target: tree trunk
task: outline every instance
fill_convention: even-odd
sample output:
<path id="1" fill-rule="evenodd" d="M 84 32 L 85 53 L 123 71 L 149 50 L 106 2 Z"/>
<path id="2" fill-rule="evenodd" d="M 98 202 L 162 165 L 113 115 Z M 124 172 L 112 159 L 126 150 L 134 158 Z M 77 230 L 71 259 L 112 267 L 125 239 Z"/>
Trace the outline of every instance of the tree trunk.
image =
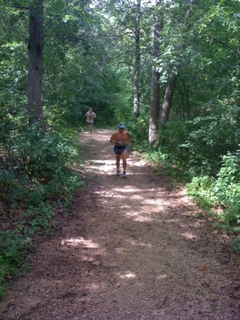
<path id="1" fill-rule="evenodd" d="M 156 142 L 158 137 L 159 117 L 159 111 L 160 97 L 159 74 L 157 70 L 156 65 L 153 65 L 152 68 L 151 91 L 150 115 L 149 124 L 149 144 L 152 145 Z M 157 16 L 153 34 L 153 59 L 155 60 L 158 58 L 159 54 L 159 43 L 160 33 L 162 29 L 162 20 L 160 16 Z M 155 4 L 156 6 L 160 4 L 161 4 L 162 0 L 156 0 Z"/>
<path id="2" fill-rule="evenodd" d="M 169 78 L 167 88 L 166 88 L 163 102 L 162 107 L 160 118 L 161 123 L 166 123 L 168 120 L 171 107 L 171 102 L 173 97 L 174 91 L 175 86 L 177 79 L 178 70 L 180 66 L 179 65 L 175 67 L 175 70 L 172 70 Z M 186 20 L 189 16 L 191 11 L 193 8 L 193 1 L 190 0 L 190 8 L 186 13 L 184 21 L 184 25 L 186 26 Z M 182 47 L 183 51 L 185 49 L 185 45 L 183 42 Z"/>
<path id="3" fill-rule="evenodd" d="M 160 95 L 159 78 L 159 74 L 156 69 L 154 65 L 152 68 L 152 73 L 151 88 L 152 92 L 151 99 L 150 111 L 149 130 L 149 144 L 152 145 L 156 142 L 158 135 L 159 114 L 159 109 L 160 111 L 159 105 Z"/>
<path id="4" fill-rule="evenodd" d="M 40 129 L 45 129 L 43 114 L 42 101 L 42 82 L 43 60 L 43 0 L 36 0 L 34 4 L 29 7 L 29 36 L 28 51 L 29 57 L 28 72 L 27 95 L 28 101 L 27 110 L 28 108 L 29 123 L 30 125 L 37 124 Z"/>
<path id="5" fill-rule="evenodd" d="M 172 97 L 173 99 L 174 90 L 177 78 L 177 73 L 176 71 L 172 71 L 170 75 L 168 83 L 165 91 L 164 98 L 161 111 L 160 114 L 160 125 L 158 137 L 158 145 L 163 146 L 165 142 L 164 141 L 161 134 L 165 127 L 166 122 L 169 120 L 169 115 L 171 107 Z"/>
<path id="6" fill-rule="evenodd" d="M 177 73 L 176 71 L 172 71 L 169 78 L 168 84 L 166 88 L 163 102 L 162 107 L 160 119 L 161 122 L 166 123 L 168 120 L 171 107 L 171 102 L 173 97 L 174 91 L 175 86 L 177 78 Z"/>
<path id="7" fill-rule="evenodd" d="M 135 57 L 134 76 L 134 104 L 133 113 L 136 118 L 139 116 L 139 84 L 140 78 L 139 80 L 140 68 L 140 21 L 141 15 L 140 17 L 141 4 L 141 0 L 137 0 L 137 8 L 136 15 L 135 34 Z"/>

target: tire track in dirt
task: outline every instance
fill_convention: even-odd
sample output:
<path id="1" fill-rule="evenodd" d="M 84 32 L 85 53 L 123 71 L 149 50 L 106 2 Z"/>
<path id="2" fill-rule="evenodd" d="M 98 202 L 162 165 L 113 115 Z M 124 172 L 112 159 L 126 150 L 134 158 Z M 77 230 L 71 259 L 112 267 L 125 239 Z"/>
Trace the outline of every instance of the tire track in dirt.
<path id="1" fill-rule="evenodd" d="M 177 319 L 184 320 L 188 319 L 239 320 L 240 308 L 240 295 L 239 266 L 227 251 L 219 236 L 218 240 L 205 220 L 196 218 L 196 214 L 199 210 L 185 195 L 184 190 L 171 188 L 164 178 L 154 173 L 150 167 L 139 160 L 134 153 L 130 154 L 128 161 L 128 176 L 126 180 L 115 175 L 115 162 L 112 147 L 109 143 L 111 132 L 107 130 L 96 130 L 91 134 L 86 132 L 80 135 L 80 142 L 83 146 L 83 162 L 79 169 L 80 173 L 88 180 L 87 188 L 77 194 L 72 216 L 64 219 L 61 228 L 49 239 L 40 244 L 36 253 L 32 258 L 32 270 L 14 283 L 5 300 L 0 303 L 1 319 L 8 320 L 93 319 L 124 319 L 131 320 L 150 319 L 173 320 Z"/>

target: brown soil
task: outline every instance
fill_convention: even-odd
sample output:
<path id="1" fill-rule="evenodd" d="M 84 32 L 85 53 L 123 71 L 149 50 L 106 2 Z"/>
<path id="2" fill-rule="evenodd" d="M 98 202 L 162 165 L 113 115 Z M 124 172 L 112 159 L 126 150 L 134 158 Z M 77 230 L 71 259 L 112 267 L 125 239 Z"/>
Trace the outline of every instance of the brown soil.
<path id="1" fill-rule="evenodd" d="M 80 137 L 86 159 L 80 168 L 81 173 L 87 181 L 87 188 L 77 193 L 72 215 L 63 221 L 60 229 L 56 231 L 52 237 L 40 243 L 32 258 L 31 271 L 12 284 L 12 288 L 8 290 L 6 299 L 0 303 L 0 320 L 49 320 L 54 319 L 63 320 L 67 319 L 76 320 L 84 319 L 93 320 L 108 319 L 138 320 L 142 319 L 181 320 L 195 319 L 240 320 L 240 289 L 239 266 L 234 255 L 229 252 L 224 235 L 216 234 L 208 221 L 199 214 L 199 210 L 187 197 L 183 189 L 172 188 L 166 181 L 132 153 L 128 156 L 128 175 L 126 179 L 115 176 L 115 163 L 112 147 L 108 141 L 112 132 L 108 130 L 98 130 L 93 133 L 83 133 Z"/>

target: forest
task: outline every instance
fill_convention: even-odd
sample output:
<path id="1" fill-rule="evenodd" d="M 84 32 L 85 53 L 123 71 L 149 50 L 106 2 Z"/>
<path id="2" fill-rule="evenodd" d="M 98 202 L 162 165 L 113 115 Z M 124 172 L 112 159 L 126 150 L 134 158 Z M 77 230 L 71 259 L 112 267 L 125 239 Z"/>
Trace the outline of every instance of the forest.
<path id="1" fill-rule="evenodd" d="M 88 0 L 75 1 L 67 0 L 0 0 L 1 33 L 0 52 L 0 106 L 0 208 L 1 220 L 0 243 L 0 298 L 5 295 L 5 282 L 23 268 L 27 269 L 26 257 L 34 245 L 34 238 L 47 236 L 54 230 L 56 213 L 66 215 L 70 207 L 76 190 L 84 188 L 85 182 L 78 170 L 80 148 L 75 137 L 86 127 L 85 114 L 90 106 L 97 115 L 95 126 L 102 128 L 115 128 L 120 121 L 127 125 L 132 137 L 131 148 L 138 151 L 152 163 L 158 173 L 167 175 L 174 184 L 182 184 L 187 188 L 188 194 L 212 219 L 215 229 L 231 235 L 229 249 L 240 251 L 240 11 L 239 0 L 104 0 L 100 1 Z"/>

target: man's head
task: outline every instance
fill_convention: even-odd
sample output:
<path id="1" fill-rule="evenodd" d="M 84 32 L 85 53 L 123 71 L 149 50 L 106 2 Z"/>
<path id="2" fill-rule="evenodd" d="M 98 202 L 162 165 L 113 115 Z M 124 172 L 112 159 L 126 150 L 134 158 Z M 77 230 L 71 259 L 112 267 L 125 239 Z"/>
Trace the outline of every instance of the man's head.
<path id="1" fill-rule="evenodd" d="M 118 126 L 120 131 L 124 131 L 125 127 L 124 124 L 120 123 L 119 126 Z"/>
<path id="2" fill-rule="evenodd" d="M 90 107 L 89 106 L 89 111 L 92 112 L 92 108 Z"/>

